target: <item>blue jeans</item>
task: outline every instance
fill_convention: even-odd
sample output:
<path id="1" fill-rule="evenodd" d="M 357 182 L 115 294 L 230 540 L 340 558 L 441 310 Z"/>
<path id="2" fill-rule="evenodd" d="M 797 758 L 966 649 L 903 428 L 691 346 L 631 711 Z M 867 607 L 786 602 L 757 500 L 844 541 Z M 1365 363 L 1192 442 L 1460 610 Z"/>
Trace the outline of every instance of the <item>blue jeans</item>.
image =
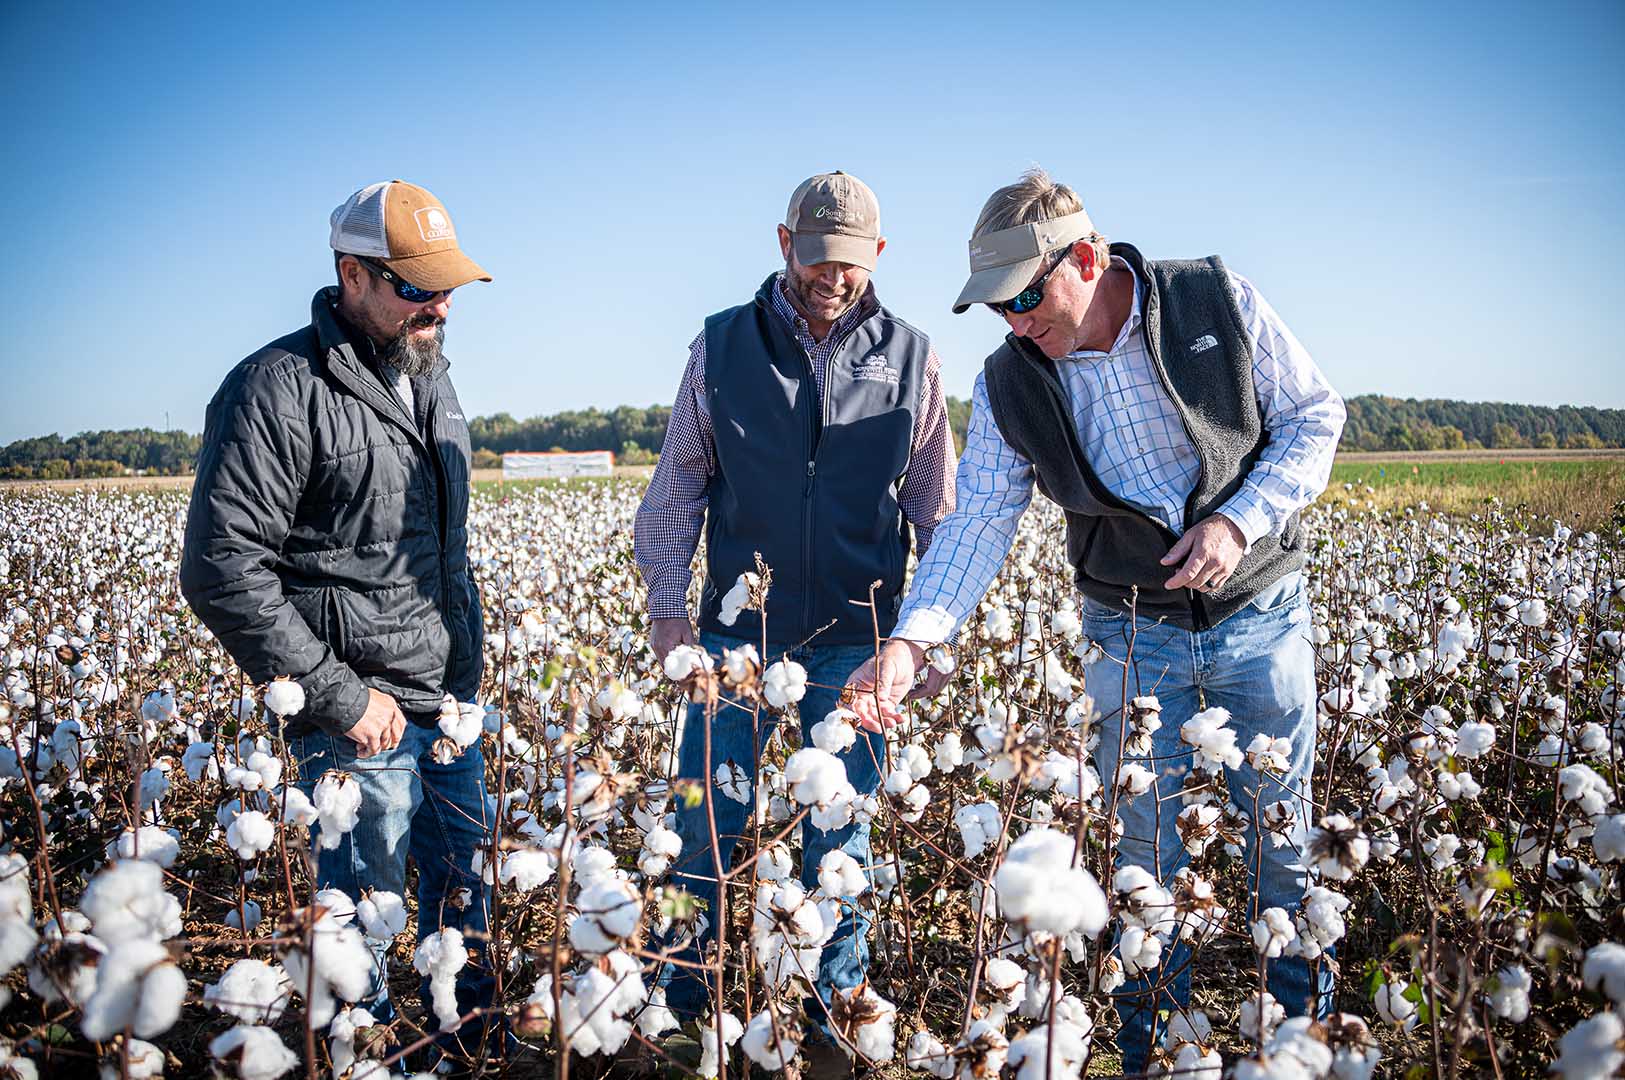
<path id="1" fill-rule="evenodd" d="M 714 782 L 717 766 L 731 759 L 752 775 L 751 802 L 756 798 L 755 773 L 760 753 L 779 718 L 764 709 L 754 716 L 749 706 L 720 705 L 711 726 L 711 791 L 722 866 L 727 873 L 738 839 L 747 834 L 752 808 L 728 798 Z M 672 881 L 706 903 L 707 931 L 673 956 L 696 964 L 715 937 L 714 928 L 722 917 L 705 804 L 691 809 L 677 805 L 677 829 L 683 847 L 672 869 Z M 787 652 L 770 644 L 767 665 L 785 656 L 807 670 L 807 689 L 798 706 L 804 745 L 812 745 L 810 730 L 834 708 L 848 675 L 874 652 L 871 646 L 802 646 Z M 869 959 L 867 913 L 843 905 L 843 916 L 821 956 L 816 992 L 827 1005 L 832 989 L 848 989 L 863 982 Z M 801 881 L 809 892 L 816 887 L 819 862 L 829 851 L 840 848 L 856 860 L 872 879 L 869 825 L 854 823 L 825 833 L 804 819 Z M 885 752 L 883 736 L 859 729 L 853 746 L 840 756 L 846 767 L 848 780 L 860 795 L 877 791 Z M 702 976 L 693 969 L 668 964 L 665 976 L 668 1007 L 684 1021 L 704 1014 L 710 993 Z M 676 778 L 702 781 L 706 779 L 704 748 L 706 716 L 704 706 L 691 704 L 681 737 Z M 715 657 L 746 642 L 707 632 L 699 643 Z"/>
<path id="2" fill-rule="evenodd" d="M 496 820 L 496 805 L 486 790 L 483 754 L 478 742 L 447 765 L 438 764 L 428 751 L 440 733 L 437 728 L 408 723 L 398 746 L 368 758 L 357 758 L 358 745 L 346 737 L 315 733 L 294 738 L 292 750 L 300 762 L 300 786 L 308 796 L 327 769 L 336 768 L 353 776 L 361 787 L 362 801 L 357 826 L 332 850 L 316 849 L 318 888 L 340 888 L 358 902 L 367 888 L 404 894 L 408 852 L 418 868 L 417 931 L 419 940 L 444 927 L 458 928 L 477 955 L 458 975 L 457 1000 L 460 1015 L 492 1003 L 494 981 L 485 955 L 491 891 L 472 870 L 472 856 Z M 377 957 L 372 994 L 363 1004 L 381 1024 L 396 1017 L 388 992 L 385 964 L 389 943 L 370 942 Z M 474 1052 L 483 1024 L 472 1022 L 456 1035 L 465 1051 Z M 460 888 L 468 888 L 471 903 L 459 910 L 454 895 Z M 430 997 L 427 978 L 420 987 L 426 1011 Z"/>
<path id="3" fill-rule="evenodd" d="M 1134 758 L 1158 775 L 1147 793 L 1117 803 L 1125 834 L 1119 844 L 1119 862 L 1146 867 L 1168 888 L 1175 872 L 1190 861 L 1176 830 L 1180 786 L 1191 765 L 1192 748 L 1181 740 L 1180 727 L 1198 710 L 1219 705 L 1230 710 L 1237 746 L 1244 750 L 1258 733 L 1290 741 L 1289 769 L 1284 775 L 1260 775 L 1246 761 L 1225 773 L 1231 800 L 1255 821 L 1264 806 L 1285 799 L 1296 804 L 1298 825 L 1290 843 L 1276 847 L 1254 827 L 1247 836 L 1246 859 L 1250 899 L 1247 911 L 1230 913 L 1250 924 L 1265 908 L 1280 907 L 1295 915 L 1305 891 L 1303 872 L 1296 869 L 1311 811 L 1307 803 L 1316 737 L 1316 686 L 1303 574 L 1293 572 L 1265 589 L 1254 601 L 1216 627 L 1196 633 L 1141 618 L 1131 628 L 1128 616 L 1085 599 L 1082 614 L 1083 629 L 1107 654 L 1086 667 L 1085 686 L 1101 714 L 1101 740 L 1094 759 L 1109 794 L 1118 756 L 1124 702 L 1154 693 L 1161 704 L 1161 728 L 1152 736 L 1154 761 Z M 1118 1037 L 1125 1074 L 1145 1070 L 1158 1010 L 1178 1010 L 1189 1000 L 1189 946 L 1179 944 L 1164 950 L 1159 968 L 1127 982 L 1118 991 L 1123 1026 Z M 1329 955 L 1319 965 L 1319 1000 L 1312 1001 L 1309 965 L 1303 959 L 1284 957 L 1269 961 L 1268 989 L 1290 1016 L 1330 1012 L 1332 982 Z M 1130 629 L 1134 634 L 1132 665 L 1127 663 Z M 1250 987 L 1254 979 L 1244 971 L 1238 976 Z"/>

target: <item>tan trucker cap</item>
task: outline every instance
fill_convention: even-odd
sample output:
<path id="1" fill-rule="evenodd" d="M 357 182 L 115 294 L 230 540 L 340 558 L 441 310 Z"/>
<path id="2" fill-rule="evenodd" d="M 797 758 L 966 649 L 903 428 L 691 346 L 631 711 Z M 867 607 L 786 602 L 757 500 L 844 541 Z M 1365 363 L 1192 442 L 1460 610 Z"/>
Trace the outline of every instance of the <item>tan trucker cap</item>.
<path id="1" fill-rule="evenodd" d="M 1088 215 L 1081 210 L 1072 214 L 972 237 L 969 243 L 970 276 L 953 307 L 954 314 L 962 313 L 975 303 L 1000 303 L 1010 300 L 1027 287 L 1043 266 L 1047 254 L 1089 236 L 1094 230 Z"/>
<path id="2" fill-rule="evenodd" d="M 838 171 L 811 177 L 800 184 L 791 196 L 784 224 L 791 233 L 794 253 L 799 263 L 809 266 L 832 261 L 848 263 L 870 271 L 875 270 L 880 232 L 878 201 L 870 188 L 854 176 Z"/>
<path id="3" fill-rule="evenodd" d="M 335 251 L 362 256 L 379 261 L 413 285 L 430 290 L 450 290 L 477 280 L 491 282 L 491 276 L 460 250 L 450 216 L 438 199 L 425 189 L 400 180 L 371 184 L 357 191 L 332 212 L 330 245 Z"/>

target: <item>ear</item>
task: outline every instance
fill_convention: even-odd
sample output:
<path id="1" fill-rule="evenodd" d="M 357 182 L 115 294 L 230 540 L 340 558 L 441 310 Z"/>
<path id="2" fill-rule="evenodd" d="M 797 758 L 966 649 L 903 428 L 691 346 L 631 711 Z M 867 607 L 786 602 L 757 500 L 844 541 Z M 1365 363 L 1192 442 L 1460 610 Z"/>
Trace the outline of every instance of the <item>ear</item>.
<path id="1" fill-rule="evenodd" d="M 1089 281 L 1093 279 L 1097 271 L 1094 246 L 1086 242 L 1080 241 L 1073 244 L 1072 253 L 1077 257 L 1081 276 L 1084 281 Z"/>
<path id="2" fill-rule="evenodd" d="M 781 251 L 781 255 L 786 262 L 790 261 L 791 253 L 792 235 L 789 229 L 782 224 L 777 226 L 777 232 Z"/>
<path id="3" fill-rule="evenodd" d="M 340 257 L 338 265 L 340 278 L 347 291 L 359 293 L 364 290 L 367 271 L 356 258 L 347 254 Z"/>
<path id="4" fill-rule="evenodd" d="M 886 238 L 883 236 L 877 239 L 876 254 L 877 259 L 885 249 L 887 242 Z"/>

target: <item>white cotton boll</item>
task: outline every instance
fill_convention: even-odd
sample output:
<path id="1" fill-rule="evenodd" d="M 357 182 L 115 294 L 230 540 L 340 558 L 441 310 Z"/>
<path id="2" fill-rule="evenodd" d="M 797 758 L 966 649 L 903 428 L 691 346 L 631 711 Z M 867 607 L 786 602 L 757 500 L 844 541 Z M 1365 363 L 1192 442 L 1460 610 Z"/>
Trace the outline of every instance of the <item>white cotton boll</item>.
<path id="1" fill-rule="evenodd" d="M 1239 1017 L 1239 1030 L 1244 1037 L 1262 1045 L 1285 1017 L 1285 1010 L 1269 992 L 1253 991 L 1241 1003 Z"/>
<path id="2" fill-rule="evenodd" d="M 198 782 L 206 775 L 212 778 L 218 775 L 218 764 L 214 758 L 215 745 L 211 742 L 194 742 L 187 746 L 182 758 L 183 768 L 190 781 Z"/>
<path id="3" fill-rule="evenodd" d="M 582 844 L 575 851 L 570 860 L 574 878 L 581 889 L 585 890 L 601 880 L 624 881 L 624 875 L 619 872 L 614 853 L 602 845 Z"/>
<path id="4" fill-rule="evenodd" d="M 113 841 L 107 845 L 106 854 L 109 859 L 140 859 L 152 862 L 163 868 L 172 867 L 180 852 L 178 832 L 149 825 L 140 828 L 138 832 L 126 829 Z"/>
<path id="5" fill-rule="evenodd" d="M 281 717 L 296 715 L 304 709 L 306 702 L 306 695 L 300 684 L 290 679 L 275 679 L 267 685 L 263 698 L 264 706 L 273 713 Z"/>
<path id="6" fill-rule="evenodd" d="M 1500 969 L 1492 979 L 1488 994 L 1490 1005 L 1497 1016 L 1520 1024 L 1528 1017 L 1531 1005 L 1529 992 L 1532 986 L 1532 976 L 1522 964 L 1515 964 Z"/>
<path id="7" fill-rule="evenodd" d="M 413 966 L 418 972 L 429 977 L 433 1010 L 442 1031 L 455 1028 L 459 1018 L 455 990 L 455 975 L 468 963 L 468 951 L 461 932 L 454 928 L 444 928 L 424 938 L 414 954 Z"/>
<path id="8" fill-rule="evenodd" d="M 746 1027 L 742 1037 L 741 1047 L 749 1059 L 762 1069 L 776 1071 L 785 1068 L 798 1052 L 802 1029 L 799 1023 L 786 1022 L 782 1017 L 778 1020 L 776 1038 L 774 1020 L 770 1011 L 764 1009 L 755 1016 Z"/>
<path id="9" fill-rule="evenodd" d="M 1574 764 L 1561 769 L 1559 773 L 1559 785 L 1562 796 L 1565 800 L 1576 803 L 1580 810 L 1588 816 L 1598 815 L 1605 811 L 1612 799 L 1612 792 L 1607 782 L 1589 766 L 1582 764 Z"/>
<path id="10" fill-rule="evenodd" d="M 235 906 L 227 911 L 224 921 L 228 927 L 241 930 L 248 934 L 252 934 L 262 922 L 262 911 L 260 905 L 254 900 L 243 900 L 240 908 Z"/>
<path id="11" fill-rule="evenodd" d="M 1015 1080 L 1050 1080 L 1061 1077 L 1078 1078 L 1088 1053 L 1088 1031 L 1058 1019 L 1052 1035 L 1049 1025 L 1035 1027 L 1010 1043 L 1007 1056 L 1007 1063 L 1016 1068 Z"/>
<path id="12" fill-rule="evenodd" d="M 1042 663 L 1042 677 L 1045 690 L 1056 699 L 1063 702 L 1072 702 L 1077 690 L 1077 682 L 1066 670 L 1058 654 L 1050 652 L 1045 654 Z"/>
<path id="13" fill-rule="evenodd" d="M 776 709 L 781 710 L 802 699 L 806 692 L 807 674 L 802 665 L 792 661 L 781 660 L 770 666 L 763 677 L 763 694 L 769 705 Z"/>
<path id="14" fill-rule="evenodd" d="M 967 860 L 976 858 L 1002 834 L 1002 823 L 999 807 L 990 801 L 961 806 L 954 814 L 954 821 L 961 834 Z"/>
<path id="15" fill-rule="evenodd" d="M 354 918 L 357 904 L 343 889 L 329 887 L 317 891 L 314 897 L 315 905 L 325 909 L 324 920 L 334 926 L 344 926 L 350 924 Z"/>
<path id="16" fill-rule="evenodd" d="M 1134 976 L 1156 969 L 1160 963 L 1163 946 L 1162 940 L 1155 934 L 1142 927 L 1130 925 L 1124 927 L 1118 943 L 1118 950 L 1125 975 Z"/>
<path id="17" fill-rule="evenodd" d="M 934 753 L 935 768 L 943 772 L 952 772 L 964 763 L 964 749 L 962 740 L 958 732 L 949 732 L 939 740 Z"/>
<path id="18" fill-rule="evenodd" d="M 151 1043 L 140 1039 L 132 1038 L 127 1043 L 123 1061 L 116 1063 L 104 1063 L 99 1070 L 101 1080 L 147 1080 L 162 1077 L 166 1058 L 163 1050 Z M 7 1075 L 1 1068 L 0 1075 Z"/>
<path id="19" fill-rule="evenodd" d="M 831 849 L 820 859 L 818 874 L 819 887 L 826 896 L 847 898 L 859 896 L 868 888 L 868 882 L 862 866 L 848 853 L 840 849 Z"/>
<path id="20" fill-rule="evenodd" d="M 367 937 L 380 941 L 391 941 L 406 929 L 407 914 L 402 897 L 393 891 L 373 890 L 363 897 L 356 906 L 356 915 Z"/>
<path id="21" fill-rule="evenodd" d="M 1292 919 L 1283 908 L 1271 907 L 1264 911 L 1261 918 L 1252 924 L 1251 930 L 1255 948 L 1264 958 L 1276 958 L 1281 956 L 1296 938 L 1296 932 Z"/>
<path id="22" fill-rule="evenodd" d="M 141 1038 L 151 1038 L 168 1030 L 179 1017 L 187 989 L 186 977 L 170 958 L 168 950 L 160 943 L 152 940 L 130 939 L 110 945 L 107 956 L 101 961 L 96 990 L 85 1004 L 81 1020 L 81 1030 L 88 1039 L 102 1042 L 129 1025 Z"/>
<path id="23" fill-rule="evenodd" d="M 675 1014 L 666 1006 L 666 994 L 664 988 L 657 988 L 649 993 L 647 1004 L 637 1016 L 636 1027 L 640 1034 L 647 1038 L 657 1038 L 664 1033 L 679 1028 L 680 1024 Z"/>
<path id="24" fill-rule="evenodd" d="M 1020 965 L 1006 957 L 995 957 L 988 960 L 984 968 L 984 986 L 993 998 L 993 1004 L 1003 1012 L 1007 1013 L 1020 1005 L 1025 995 L 1027 974 Z"/>
<path id="25" fill-rule="evenodd" d="M 293 989 L 290 979 L 283 967 L 252 958 L 246 958 L 236 962 L 214 983 L 205 988 L 203 999 L 205 1004 L 245 1022 L 273 1024 L 280 1020 Z"/>
<path id="26" fill-rule="evenodd" d="M 747 571 L 741 574 L 733 585 L 721 600 L 718 619 L 725 626 L 735 626 L 738 617 L 750 604 L 752 591 L 760 587 L 760 578 L 756 573 Z"/>
<path id="27" fill-rule="evenodd" d="M 677 645 L 667 655 L 662 666 L 663 671 L 667 678 L 673 682 L 682 682 L 694 675 L 712 670 L 713 662 L 709 654 L 702 649 L 689 645 Z"/>
<path id="28" fill-rule="evenodd" d="M 751 793 L 750 777 L 741 766 L 730 760 L 717 765 L 714 777 L 715 785 L 724 796 L 743 805 L 749 805 Z"/>
<path id="29" fill-rule="evenodd" d="M 1526 627 L 1537 628 L 1545 624 L 1547 617 L 1547 610 L 1543 599 L 1537 597 L 1526 600 L 1517 606 L 1519 622 Z"/>
<path id="30" fill-rule="evenodd" d="M 1117 781 L 1124 794 L 1130 797 L 1142 795 L 1149 791 L 1155 780 L 1155 774 L 1148 768 L 1135 762 L 1127 762 L 1119 765 Z"/>
<path id="31" fill-rule="evenodd" d="M 783 774 L 791 795 L 799 805 L 807 806 L 812 805 L 826 806 L 849 785 L 844 764 L 830 753 L 815 747 L 804 747 L 790 756 L 785 765 Z"/>
<path id="32" fill-rule="evenodd" d="M 1548 1068 L 1563 1080 L 1604 1080 L 1615 1075 L 1625 1063 L 1625 1050 L 1620 1049 L 1625 1040 L 1625 1024 L 1614 1012 L 1601 1012 L 1578 1024 L 1561 1038 L 1558 1045 L 1559 1056 Z"/>
<path id="33" fill-rule="evenodd" d="M 1471 721 L 1461 725 L 1457 733 L 1456 756 L 1470 760 L 1481 757 L 1494 747 L 1496 733 L 1494 725 L 1486 722 Z"/>
<path id="34" fill-rule="evenodd" d="M 209 1044 L 210 1055 L 224 1064 L 234 1068 L 237 1076 L 243 1080 L 276 1080 L 299 1066 L 299 1057 L 288 1049 L 274 1030 L 264 1026 L 240 1025 L 214 1038 Z"/>
<path id="35" fill-rule="evenodd" d="M 1010 640 L 1014 633 L 1014 618 L 1009 609 L 1003 606 L 995 606 L 989 611 L 984 620 L 984 631 L 989 639 L 996 642 L 1002 642 Z"/>
<path id="36" fill-rule="evenodd" d="M 227 830 L 226 839 L 239 858 L 245 861 L 252 860 L 275 844 L 275 826 L 265 814 L 259 811 L 246 811 L 236 815 Z"/>
<path id="37" fill-rule="evenodd" d="M 281 801 L 280 820 L 296 825 L 308 826 L 318 821 L 319 814 L 314 805 L 300 788 L 284 786 L 277 793 Z"/>
<path id="38" fill-rule="evenodd" d="M 793 870 L 792 857 L 786 845 L 781 842 L 775 842 L 764 848 L 757 857 L 757 873 L 760 880 L 774 882 L 788 880 Z"/>
<path id="39" fill-rule="evenodd" d="M 746 643 L 735 648 L 724 650 L 721 662 L 721 671 L 726 681 L 739 686 L 749 681 L 761 668 L 760 657 L 754 644 Z"/>
<path id="40" fill-rule="evenodd" d="M 1617 814 L 1606 817 L 1599 817 L 1594 821 L 1593 846 L 1598 860 L 1605 863 L 1625 861 L 1625 814 Z"/>
<path id="41" fill-rule="evenodd" d="M 658 825 L 644 834 L 643 848 L 639 858 L 639 869 L 645 876 L 653 878 L 665 873 L 671 861 L 681 853 L 682 844 L 679 834 L 663 825 Z"/>
<path id="42" fill-rule="evenodd" d="M 1582 979 L 1586 987 L 1604 992 L 1616 1005 L 1625 1004 L 1625 945 L 1612 942 L 1604 942 L 1590 948 L 1585 955 L 1582 971 Z"/>
<path id="43" fill-rule="evenodd" d="M 1227 709 L 1215 706 L 1197 713 L 1182 725 L 1180 731 L 1182 740 L 1196 749 L 1196 762 L 1211 771 L 1223 767 L 1234 769 L 1240 766 L 1243 759 L 1242 751 L 1237 747 L 1235 730 L 1229 726 L 1231 715 Z"/>
<path id="44" fill-rule="evenodd" d="M 514 887 L 521 892 L 530 892 L 553 878 L 557 868 L 556 858 L 548 851 L 526 848 L 503 853 L 501 857 L 501 881 Z"/>
<path id="45" fill-rule="evenodd" d="M 591 955 L 606 953 L 616 948 L 635 930 L 642 913 L 642 899 L 630 885 L 617 879 L 605 877 L 595 880 L 590 886 L 584 887 L 576 902 L 577 914 L 568 927 L 571 945 L 581 952 Z"/>
<path id="46" fill-rule="evenodd" d="M 1251 766 L 1258 772 L 1283 773 L 1290 767 L 1291 745 L 1286 738 L 1276 738 L 1260 733 L 1254 737 L 1246 749 L 1246 756 Z"/>
<path id="47" fill-rule="evenodd" d="M 272 754 L 259 749 L 249 754 L 245 766 L 260 778 L 259 788 L 267 790 L 276 786 L 281 777 L 283 766 L 281 759 Z"/>
<path id="48" fill-rule="evenodd" d="M 1376 990 L 1375 1005 L 1379 1014 L 1385 1022 L 1403 1027 L 1406 1031 L 1415 1026 L 1417 1019 L 1417 1011 L 1415 1003 L 1403 997 L 1409 989 L 1409 983 L 1399 979 L 1391 979 Z"/>
<path id="49" fill-rule="evenodd" d="M 726 1063 L 727 1049 L 739 1040 L 743 1033 L 743 1024 L 730 1013 L 723 1013 L 720 1018 L 721 1026 L 721 1046 L 718 1045 L 718 1025 L 716 1017 L 708 1017 L 702 1022 L 700 1030 L 701 1058 L 697 1071 L 702 1078 L 716 1078 Z"/>
<path id="50" fill-rule="evenodd" d="M 152 808 L 170 792 L 171 784 L 167 772 L 162 766 L 153 766 L 143 772 L 139 786 L 139 807 L 144 810 Z"/>
<path id="51" fill-rule="evenodd" d="M 1076 930 L 1093 939 L 1105 925 L 1108 914 L 1105 896 L 1094 876 L 1081 867 L 1073 867 L 1073 839 L 1044 827 L 1029 831 L 1012 844 L 994 879 L 1000 916 L 1031 931 L 1044 931 L 1061 937 Z"/>
<path id="52" fill-rule="evenodd" d="M 319 816 L 320 824 L 318 847 L 323 850 L 337 850 L 344 836 L 355 828 L 358 822 L 362 796 L 361 786 L 351 775 L 335 770 L 328 770 L 315 786 L 312 800 Z"/>
<path id="53" fill-rule="evenodd" d="M 912 1070 L 923 1071 L 941 1080 L 952 1080 L 957 1070 L 956 1061 L 944 1044 L 928 1031 L 920 1030 L 911 1037 L 905 1051 L 905 1065 Z"/>
<path id="54" fill-rule="evenodd" d="M 1368 862 L 1370 852 L 1370 840 L 1349 817 L 1342 814 L 1328 814 L 1321 821 L 1320 826 L 1311 830 L 1308 855 L 1310 867 L 1328 880 L 1346 881 Z"/>
<path id="55" fill-rule="evenodd" d="M 1178 1077 L 1182 1080 L 1221 1080 L 1223 1073 L 1222 1057 L 1216 1049 L 1205 1049 L 1196 1043 L 1186 1042 L 1178 1045 L 1172 1052 L 1172 1060 L 1168 1065 L 1166 1075 Z"/>
<path id="56" fill-rule="evenodd" d="M 895 759 L 900 767 L 909 774 L 914 781 L 924 780 L 933 771 L 930 756 L 922 745 L 915 743 L 907 743 L 898 750 Z"/>
<path id="57" fill-rule="evenodd" d="M 459 750 L 463 750 L 474 744 L 485 731 L 485 711 L 482 706 L 472 702 L 460 702 L 450 694 L 445 694 L 440 707 L 437 725 L 442 734 L 453 741 Z"/>
<path id="58" fill-rule="evenodd" d="M 865 982 L 850 990 L 834 990 L 834 994 L 843 998 L 854 1014 L 874 1018 L 843 1033 L 862 1057 L 873 1064 L 883 1064 L 892 1060 L 895 1055 L 895 1028 L 896 1006 L 878 994 Z"/>
<path id="59" fill-rule="evenodd" d="M 97 936 L 108 944 L 133 939 L 159 940 L 177 935 L 182 929 L 180 902 L 164 890 L 162 870 L 157 864 L 140 860 L 122 860 L 99 872 L 87 887 L 80 903 L 80 909 L 92 922 Z"/>

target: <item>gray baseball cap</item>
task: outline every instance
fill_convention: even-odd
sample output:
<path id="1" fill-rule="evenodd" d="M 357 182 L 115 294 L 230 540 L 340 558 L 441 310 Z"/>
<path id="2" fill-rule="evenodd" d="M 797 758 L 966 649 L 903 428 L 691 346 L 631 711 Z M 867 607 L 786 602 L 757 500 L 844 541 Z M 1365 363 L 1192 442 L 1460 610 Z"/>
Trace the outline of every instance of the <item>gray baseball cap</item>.
<path id="1" fill-rule="evenodd" d="M 1090 235 L 1095 230 L 1087 214 L 1081 210 L 1072 214 L 972 237 L 969 243 L 970 276 L 953 307 L 954 314 L 962 313 L 976 303 L 1000 303 L 1012 299 L 1027 286 L 1043 267 L 1046 255 Z"/>
<path id="2" fill-rule="evenodd" d="M 870 188 L 854 176 L 838 171 L 811 177 L 800 184 L 791 196 L 784 224 L 791 233 L 794 253 L 799 263 L 809 266 L 832 261 L 851 264 L 871 271 L 875 270 L 880 232 L 878 201 Z"/>

